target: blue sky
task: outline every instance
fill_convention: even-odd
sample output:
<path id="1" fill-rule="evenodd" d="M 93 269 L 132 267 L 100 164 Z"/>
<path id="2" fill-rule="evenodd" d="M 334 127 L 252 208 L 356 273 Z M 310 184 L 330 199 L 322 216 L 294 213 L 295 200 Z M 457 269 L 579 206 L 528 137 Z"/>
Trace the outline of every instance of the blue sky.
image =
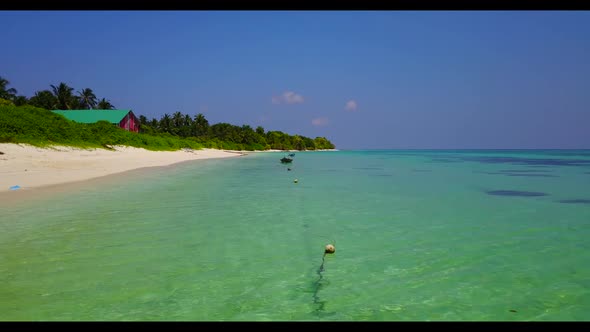
<path id="1" fill-rule="evenodd" d="M 118 108 L 134 110 L 136 114 L 159 118 L 165 113 L 203 113 L 210 123 L 226 122 L 237 125 L 246 124 L 310 137 L 325 136 L 340 149 L 421 148 L 590 148 L 590 12 L 578 11 L 177 11 L 5 11 L 0 13 L 4 40 L 0 57 L 0 76 L 5 77 L 18 92 L 29 97 L 52 84 L 64 82 L 78 90 L 91 87 L 99 98 L 106 97 Z"/>

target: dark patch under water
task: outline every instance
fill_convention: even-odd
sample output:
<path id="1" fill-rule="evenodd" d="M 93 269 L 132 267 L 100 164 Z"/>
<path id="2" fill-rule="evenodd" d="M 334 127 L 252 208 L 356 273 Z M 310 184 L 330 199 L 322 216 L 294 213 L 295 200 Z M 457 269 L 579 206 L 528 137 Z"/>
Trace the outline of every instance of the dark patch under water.
<path id="1" fill-rule="evenodd" d="M 455 159 L 450 159 L 438 158 L 435 158 L 431 159 L 431 162 L 435 162 L 450 163 L 462 162 L 461 160 Z"/>
<path id="2" fill-rule="evenodd" d="M 493 190 L 491 191 L 487 191 L 485 192 L 489 195 L 505 196 L 524 197 L 530 197 L 547 196 L 548 194 L 540 192 L 529 192 L 525 191 L 507 190 Z"/>
<path id="3" fill-rule="evenodd" d="M 500 175 L 518 177 L 559 177 L 558 175 L 548 174 L 528 173 L 519 173 L 499 172 L 476 172 L 474 173 L 479 173 L 495 175 Z"/>
<path id="4" fill-rule="evenodd" d="M 567 199 L 566 200 L 562 200 L 558 201 L 561 203 L 570 204 L 590 204 L 590 199 Z"/>
<path id="5" fill-rule="evenodd" d="M 472 161 L 484 163 L 496 164 L 501 163 L 505 163 L 519 165 L 526 165 L 535 166 L 539 165 L 550 166 L 586 166 L 590 165 L 590 160 L 570 159 L 553 159 L 541 158 L 537 159 L 533 158 L 526 158 L 504 157 L 460 157 L 464 161 Z"/>
<path id="6" fill-rule="evenodd" d="M 549 174 L 537 174 L 519 173 L 496 173 L 498 174 L 502 174 L 508 176 L 530 177 L 558 177 L 560 176 Z"/>
<path id="7" fill-rule="evenodd" d="M 477 162 L 489 164 L 503 164 L 524 165 L 532 167 L 563 166 L 590 166 L 590 159 L 560 159 L 556 158 L 552 159 L 548 158 L 531 158 L 509 157 L 495 157 L 473 156 L 448 156 L 445 158 L 431 158 L 430 162 L 442 162 L 446 163 L 461 162 Z"/>
<path id="8" fill-rule="evenodd" d="M 318 171 L 329 172 L 340 172 L 344 170 L 338 169 L 322 169 L 324 170 L 320 170 Z"/>
<path id="9" fill-rule="evenodd" d="M 534 173 L 545 172 L 549 172 L 549 170 L 543 170 L 531 169 L 528 169 L 524 170 L 501 170 L 498 172 L 511 173 Z"/>

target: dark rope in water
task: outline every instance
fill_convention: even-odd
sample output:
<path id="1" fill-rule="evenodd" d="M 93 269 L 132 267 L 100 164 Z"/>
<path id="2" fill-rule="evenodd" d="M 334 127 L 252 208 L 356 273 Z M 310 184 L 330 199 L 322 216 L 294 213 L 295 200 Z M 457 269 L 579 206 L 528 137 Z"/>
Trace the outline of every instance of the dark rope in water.
<path id="1" fill-rule="evenodd" d="M 318 315 L 323 312 L 326 301 L 321 301 L 318 295 L 319 290 L 326 285 L 325 281 L 322 274 L 325 270 L 324 266 L 325 264 L 325 257 L 328 252 L 324 252 L 322 259 L 322 263 L 317 271 L 318 279 L 314 282 L 313 286 L 314 290 L 313 295 L 313 303 L 318 307 L 313 311 Z M 311 237 L 309 233 L 309 225 L 304 222 L 303 227 L 305 229 L 304 233 L 306 233 L 304 236 L 305 241 L 309 244 L 309 240 Z M 305 199 L 305 195 L 298 195 L 300 204 L 303 206 L 305 204 L 301 201 Z M 293 169 L 289 166 L 288 170 L 290 171 Z M 310 248 L 307 244 L 306 247 Z"/>
<path id="2" fill-rule="evenodd" d="M 321 282 L 323 278 L 322 272 L 324 272 L 324 267 L 326 252 L 322 257 L 322 263 L 320 267 L 317 271 L 317 273 L 319 277 L 317 281 L 315 283 L 315 288 L 313 296 L 315 306 L 316 304 L 319 307 L 315 310 L 318 314 L 319 313 L 324 311 L 325 301 L 320 301 L 320 299 L 318 295 L 318 293 L 320 289 L 323 284 Z"/>
<path id="3" fill-rule="evenodd" d="M 321 272 L 325 271 L 324 270 L 324 266 L 326 253 L 324 253 L 324 255 L 322 257 L 322 263 L 319 269 L 318 270 L 318 275 L 320 276 L 320 280 L 322 277 Z"/>
<path id="4" fill-rule="evenodd" d="M 313 302 L 315 306 L 319 306 L 313 311 L 318 314 L 324 310 L 325 302 L 320 300 L 318 293 L 322 285 L 322 281 L 323 277 L 321 273 L 324 271 L 325 253 L 322 257 L 322 263 L 318 270 L 316 270 L 319 277 L 313 284 Z M 305 247 L 309 249 L 312 247 L 311 241 L 310 226 L 306 223 L 303 224 L 304 231 L 304 235 Z M 305 204 L 305 195 L 298 195 L 299 201 L 302 208 Z M 314 255 L 310 250 L 309 252 L 310 258 Z M 299 193 L 299 190 L 295 192 Z M 302 219 L 305 220 L 305 218 Z"/>

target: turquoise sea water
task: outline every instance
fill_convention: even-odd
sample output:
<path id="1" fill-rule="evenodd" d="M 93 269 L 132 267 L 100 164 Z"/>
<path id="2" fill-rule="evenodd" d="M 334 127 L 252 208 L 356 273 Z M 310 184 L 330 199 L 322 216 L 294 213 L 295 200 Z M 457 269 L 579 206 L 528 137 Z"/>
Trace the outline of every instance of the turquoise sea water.
<path id="1" fill-rule="evenodd" d="M 128 173 L 18 202 L 0 203 L 0 320 L 61 320 L 308 321 L 501 321 L 590 320 L 590 151 L 381 151 L 298 152 L 291 166 L 279 164 L 283 153 L 254 153 L 238 158 L 199 161 Z M 324 245 L 335 242 L 336 254 L 326 256 L 322 266 Z"/>

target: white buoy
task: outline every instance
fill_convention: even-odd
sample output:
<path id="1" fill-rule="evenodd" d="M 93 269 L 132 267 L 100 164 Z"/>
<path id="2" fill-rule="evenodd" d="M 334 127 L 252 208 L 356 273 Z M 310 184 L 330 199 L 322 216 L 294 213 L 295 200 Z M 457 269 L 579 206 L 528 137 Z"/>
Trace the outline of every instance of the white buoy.
<path id="1" fill-rule="evenodd" d="M 331 254 L 335 252 L 335 246 L 331 244 L 327 244 L 325 247 L 325 253 L 327 254 Z"/>

